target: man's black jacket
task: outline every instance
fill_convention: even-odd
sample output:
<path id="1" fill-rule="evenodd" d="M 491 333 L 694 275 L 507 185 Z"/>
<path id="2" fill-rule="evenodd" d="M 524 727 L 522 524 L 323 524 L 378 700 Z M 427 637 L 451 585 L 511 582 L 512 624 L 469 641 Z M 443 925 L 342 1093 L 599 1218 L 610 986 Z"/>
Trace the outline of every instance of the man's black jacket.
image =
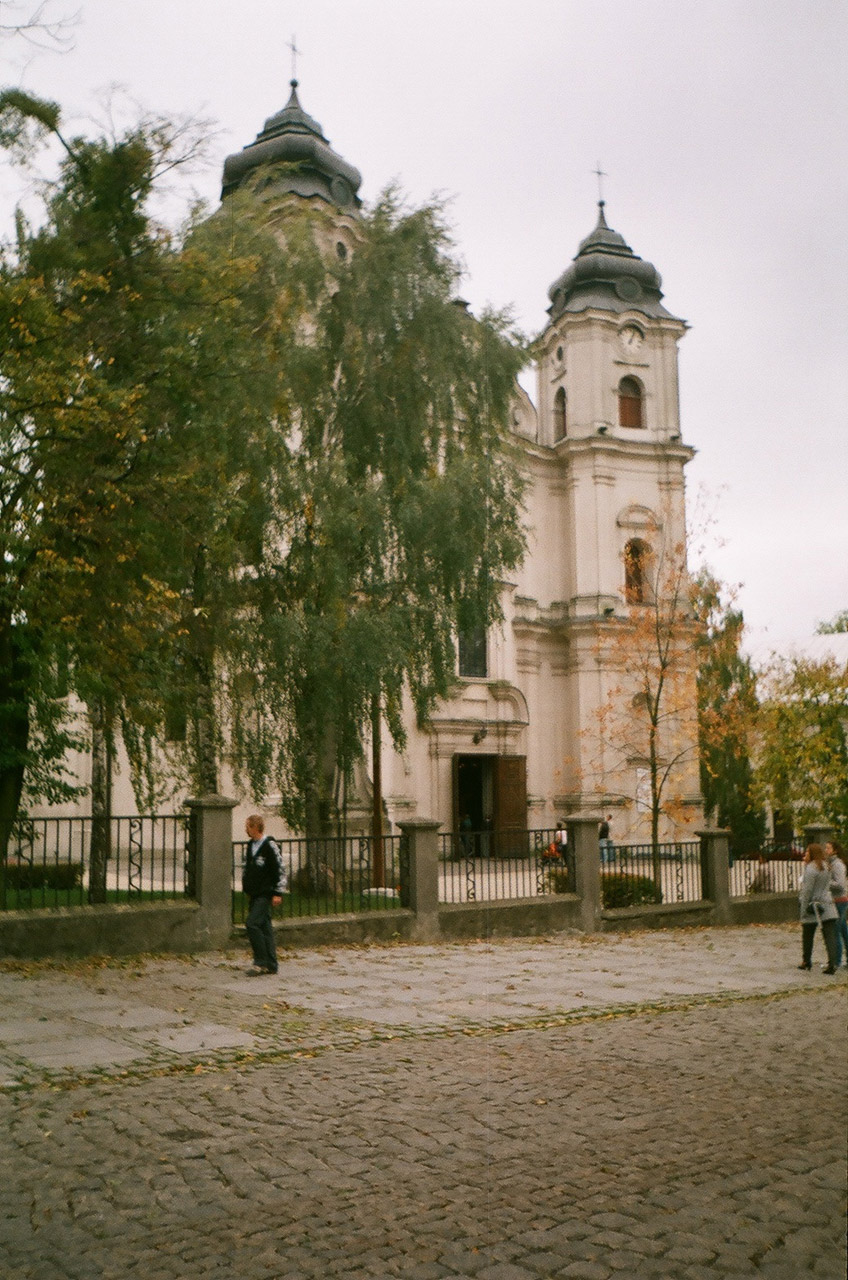
<path id="1" fill-rule="evenodd" d="M 248 845 L 242 883 L 243 891 L 250 897 L 271 897 L 280 892 L 280 884 L 281 864 L 279 852 L 275 843 L 266 835 L 252 853 L 252 842 Z"/>

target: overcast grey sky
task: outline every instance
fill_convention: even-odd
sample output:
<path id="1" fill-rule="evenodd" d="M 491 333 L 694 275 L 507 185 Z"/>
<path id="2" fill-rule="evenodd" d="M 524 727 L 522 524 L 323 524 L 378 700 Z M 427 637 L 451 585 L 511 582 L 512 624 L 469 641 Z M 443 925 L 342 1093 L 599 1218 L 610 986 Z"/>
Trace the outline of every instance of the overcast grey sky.
<path id="1" fill-rule="evenodd" d="M 683 437 L 699 451 L 687 474 L 691 496 L 703 490 L 716 521 L 707 558 L 724 580 L 742 584 L 740 596 L 756 655 L 806 640 L 818 622 L 848 607 L 848 223 L 848 3 L 844 0 L 74 0 L 52 0 L 54 11 L 79 10 L 72 51 L 59 56 L 4 44 L 2 79 L 55 98 L 78 126 L 97 113 L 98 94 L 116 83 L 147 109 L 211 118 L 216 124 L 210 168 L 191 179 L 196 190 L 215 202 L 224 156 L 246 145 L 287 98 L 292 61 L 286 44 L 297 35 L 299 98 L 338 152 L 361 170 L 366 201 L 395 177 L 415 202 L 439 191 L 451 197 L 451 219 L 468 274 L 464 292 L 474 307 L 510 304 L 530 335 L 544 325 L 547 291 L 596 221 L 597 161 L 603 167 L 608 222 L 662 272 L 667 306 L 693 326 L 680 346 Z M 9 225 L 11 184 L 1 187 L 3 232 Z"/>

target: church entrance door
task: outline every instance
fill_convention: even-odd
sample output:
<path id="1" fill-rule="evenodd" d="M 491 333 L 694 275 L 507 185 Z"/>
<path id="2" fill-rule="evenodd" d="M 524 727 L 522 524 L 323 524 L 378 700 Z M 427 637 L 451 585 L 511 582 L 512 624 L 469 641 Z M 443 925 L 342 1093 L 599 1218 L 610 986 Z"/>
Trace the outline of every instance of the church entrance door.
<path id="1" fill-rule="evenodd" d="M 526 829 L 526 758 L 522 756 L 458 755 L 453 756 L 453 830 L 475 832 L 474 851 L 484 856 L 492 852 L 504 857 L 522 844 L 518 834 Z"/>

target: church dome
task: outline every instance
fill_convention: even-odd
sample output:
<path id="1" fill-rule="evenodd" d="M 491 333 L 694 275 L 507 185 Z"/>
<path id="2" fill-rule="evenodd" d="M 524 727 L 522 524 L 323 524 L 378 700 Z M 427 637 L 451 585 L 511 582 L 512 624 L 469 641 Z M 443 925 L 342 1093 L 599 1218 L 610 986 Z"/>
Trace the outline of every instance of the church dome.
<path id="1" fill-rule="evenodd" d="M 362 181 L 360 173 L 333 150 L 317 122 L 302 109 L 297 94 L 298 81 L 292 79 L 290 97 L 285 107 L 267 120 L 255 141 L 224 160 L 222 199 L 246 183 L 249 175 L 255 180 L 254 190 L 268 195 L 295 194 L 305 198 L 316 196 L 348 213 L 355 213 L 361 205 L 357 193 Z M 267 172 L 261 177 L 253 172 L 260 168 Z"/>
<path id="2" fill-rule="evenodd" d="M 636 310 L 653 317 L 669 317 L 670 313 L 662 306 L 661 276 L 654 266 L 636 255 L 621 235 L 607 225 L 604 212 L 604 201 L 599 201 L 599 212 L 597 224 L 591 233 L 581 242 L 575 259 L 550 288 L 549 295 L 552 304 L 548 312 L 554 320 L 565 312 L 579 312 L 591 307 L 618 312 Z"/>

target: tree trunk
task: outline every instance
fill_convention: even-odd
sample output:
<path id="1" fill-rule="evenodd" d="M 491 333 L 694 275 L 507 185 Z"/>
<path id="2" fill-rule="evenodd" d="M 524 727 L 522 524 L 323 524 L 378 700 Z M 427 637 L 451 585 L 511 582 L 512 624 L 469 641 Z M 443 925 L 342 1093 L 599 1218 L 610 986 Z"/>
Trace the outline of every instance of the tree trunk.
<path id="1" fill-rule="evenodd" d="M 661 809 L 661 795 L 660 791 L 657 734 L 656 726 L 652 724 L 650 732 L 650 771 L 651 793 L 651 837 L 652 871 L 655 888 L 655 901 L 662 902 L 662 871 L 659 838 L 659 821 Z"/>
<path id="2" fill-rule="evenodd" d="M 6 615 L 0 622 L 0 740 L 4 746 L 0 766 L 0 865 L 4 865 L 13 826 L 18 814 L 24 781 L 26 752 L 29 744 L 30 721 L 27 689 L 29 666 L 21 652 L 10 619 Z"/>
<path id="3" fill-rule="evenodd" d="M 378 693 L 372 700 L 371 721 L 372 753 L 372 886 L 381 888 L 385 886 L 385 865 L 383 840 L 381 734 L 381 720 L 380 697 Z"/>
<path id="4" fill-rule="evenodd" d="M 104 903 L 107 899 L 107 878 L 108 862 L 112 855 L 111 826 L 111 807 L 112 741 L 113 729 L 112 716 L 104 703 L 99 700 L 88 707 L 91 728 L 92 764 L 91 799 L 92 809 L 92 821 L 89 858 L 89 876 L 88 903 Z"/>
<path id="5" fill-rule="evenodd" d="M 215 643 L 209 611 L 208 570 L 206 547 L 200 546 L 196 551 L 192 585 L 192 614 L 189 628 L 195 704 L 189 717 L 192 737 L 193 770 L 199 795 L 217 794 L 219 789 L 219 771 L 215 698 Z"/>

